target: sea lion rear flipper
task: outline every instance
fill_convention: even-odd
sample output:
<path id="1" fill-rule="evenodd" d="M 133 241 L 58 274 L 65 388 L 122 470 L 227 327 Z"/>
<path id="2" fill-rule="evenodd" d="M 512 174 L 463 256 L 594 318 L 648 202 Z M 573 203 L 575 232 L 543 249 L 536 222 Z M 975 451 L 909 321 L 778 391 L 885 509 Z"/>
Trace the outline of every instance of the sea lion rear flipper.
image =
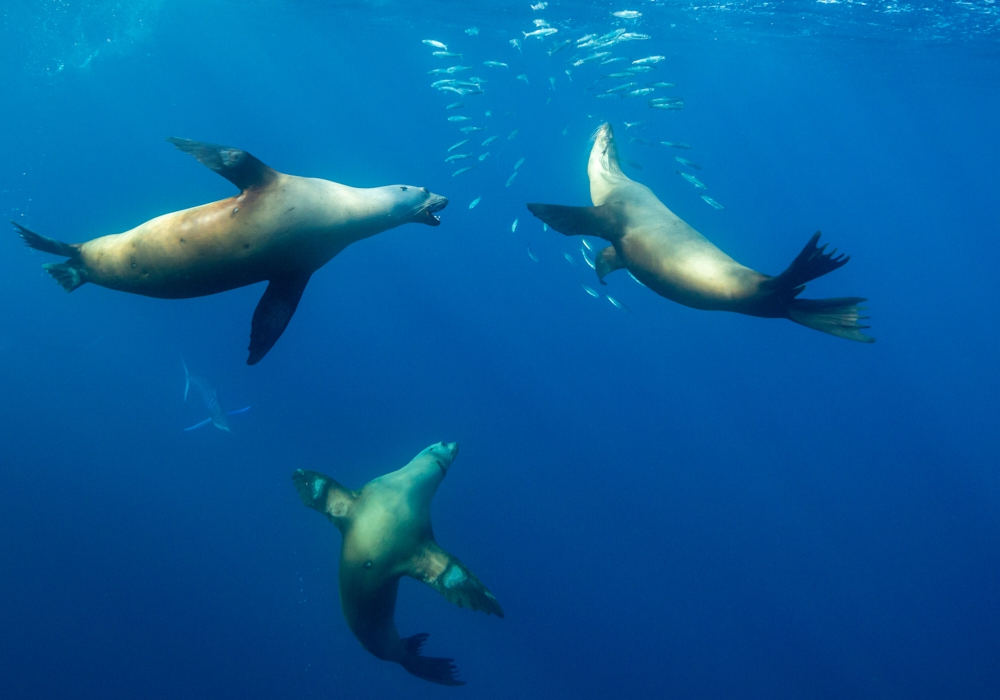
<path id="1" fill-rule="evenodd" d="M 504 612 L 495 597 L 463 563 L 454 556 L 440 548 L 433 540 L 428 540 L 420 551 L 416 553 L 407 574 L 432 586 L 447 599 L 456 605 L 504 617 Z"/>
<path id="2" fill-rule="evenodd" d="M 295 311 L 311 275 L 310 274 L 272 279 L 260 300 L 253 315 L 249 349 L 248 365 L 254 365 L 263 358 L 283 333 Z"/>
<path id="3" fill-rule="evenodd" d="M 323 513 L 339 527 L 341 519 L 347 516 L 350 506 L 358 494 L 344 487 L 332 478 L 314 471 L 298 469 L 292 474 L 293 481 L 304 504 Z"/>
<path id="4" fill-rule="evenodd" d="M 606 285 L 604 281 L 605 276 L 616 270 L 627 267 L 618 255 L 615 246 L 608 246 L 598 252 L 595 258 L 595 270 L 601 284 Z"/>
<path id="5" fill-rule="evenodd" d="M 457 670 L 451 658 L 425 657 L 420 654 L 421 648 L 429 635 L 425 632 L 401 639 L 408 656 L 399 662 L 410 673 L 422 679 L 444 685 L 457 686 L 466 684 L 456 678 Z"/>
<path id="6" fill-rule="evenodd" d="M 568 236 L 587 235 L 613 240 L 620 237 L 616 218 L 611 207 L 606 205 L 586 207 L 580 207 L 534 203 L 528 203 L 527 207 L 531 213 L 556 231 Z"/>
<path id="7" fill-rule="evenodd" d="M 170 137 L 166 139 L 179 149 L 193 156 L 203 164 L 229 180 L 241 190 L 245 190 L 251 187 L 267 185 L 278 173 L 249 153 L 240 149 L 174 137 Z"/>

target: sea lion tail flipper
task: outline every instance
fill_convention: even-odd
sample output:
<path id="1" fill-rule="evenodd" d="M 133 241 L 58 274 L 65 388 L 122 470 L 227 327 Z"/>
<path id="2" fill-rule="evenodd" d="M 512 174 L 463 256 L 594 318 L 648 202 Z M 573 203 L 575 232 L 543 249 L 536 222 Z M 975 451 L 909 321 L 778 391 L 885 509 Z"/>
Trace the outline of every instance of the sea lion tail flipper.
<path id="1" fill-rule="evenodd" d="M 596 254 L 595 259 L 595 270 L 601 284 L 606 285 L 604 281 L 605 276 L 616 270 L 627 267 L 618 255 L 614 246 L 607 246 Z"/>
<path id="2" fill-rule="evenodd" d="M 420 655 L 421 648 L 429 635 L 425 632 L 401 639 L 407 654 L 399 663 L 410 673 L 422 679 L 443 685 L 456 686 L 464 685 L 465 681 L 460 681 L 456 677 L 458 671 L 451 658 L 427 657 Z"/>
<path id="3" fill-rule="evenodd" d="M 356 492 L 347 489 L 330 477 L 314 471 L 299 469 L 292 474 L 293 481 L 304 504 L 325 514 L 332 521 L 339 526 L 338 519 L 346 517 L 351 504 L 357 496 Z"/>
<path id="4" fill-rule="evenodd" d="M 66 262 L 44 264 L 43 267 L 67 292 L 71 292 L 86 282 L 82 261 L 79 256 L 79 245 L 66 243 L 40 235 L 17 223 L 12 221 L 24 243 L 29 247 L 45 252 L 70 258 Z"/>
<path id="5" fill-rule="evenodd" d="M 407 573 L 414 578 L 424 582 L 437 590 L 448 600 L 458 606 L 493 614 L 503 618 L 505 613 L 496 598 L 458 558 L 443 550 L 431 539 L 415 556 Z"/>
<path id="6" fill-rule="evenodd" d="M 836 256 L 836 249 L 829 253 L 825 253 L 826 245 L 817 246 L 821 233 L 817 231 L 785 271 L 776 277 L 768 280 L 767 284 L 775 288 L 792 292 L 794 296 L 801 292 L 804 285 L 808 282 L 833 271 L 845 265 L 851 257 L 843 254 Z"/>
<path id="7" fill-rule="evenodd" d="M 242 191 L 255 186 L 265 186 L 277 176 L 277 172 L 249 153 L 240 149 L 174 137 L 170 137 L 166 140 L 175 145 L 178 149 L 191 155 L 204 165 L 226 178 Z"/>
<path id="8" fill-rule="evenodd" d="M 311 275 L 307 274 L 274 279 L 270 281 L 253 314 L 249 350 L 247 365 L 253 365 L 260 361 L 274 345 L 287 326 L 296 309 Z"/>
<path id="9" fill-rule="evenodd" d="M 530 203 L 526 206 L 532 214 L 556 231 L 568 236 L 583 235 L 589 235 L 614 240 L 620 236 L 611 208 L 606 205 L 586 207 L 580 207 L 535 203 Z"/>
<path id="10" fill-rule="evenodd" d="M 815 299 L 792 299 L 788 309 L 789 318 L 793 321 L 810 328 L 853 341 L 868 343 L 876 342 L 874 338 L 861 332 L 869 327 L 858 322 L 869 317 L 860 315 L 864 308 L 858 305 L 867 300 L 863 298 L 851 297 L 849 298 Z"/>

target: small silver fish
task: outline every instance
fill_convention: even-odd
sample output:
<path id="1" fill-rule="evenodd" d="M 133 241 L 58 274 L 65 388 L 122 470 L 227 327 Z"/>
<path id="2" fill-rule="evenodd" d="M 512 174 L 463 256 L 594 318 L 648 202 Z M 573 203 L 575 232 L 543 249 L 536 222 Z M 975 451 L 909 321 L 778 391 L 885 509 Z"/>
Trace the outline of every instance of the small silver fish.
<path id="1" fill-rule="evenodd" d="M 508 140 L 511 140 L 515 138 L 519 132 L 519 129 L 514 129 L 508 136 Z"/>
<path id="2" fill-rule="evenodd" d="M 548 225 L 544 223 L 543 224 L 543 231 L 547 231 L 548 229 Z"/>
<path id="3" fill-rule="evenodd" d="M 644 125 L 646 121 L 642 120 L 638 120 L 640 121 L 632 122 L 622 122 L 625 124 L 626 130 L 632 127 Z"/>
<path id="4" fill-rule="evenodd" d="M 533 11 L 537 11 L 544 10 L 548 5 L 548 3 L 543 1 L 536 4 L 529 5 Z"/>
<path id="5" fill-rule="evenodd" d="M 452 173 L 452 178 L 469 171 L 473 168 L 470 166 L 471 167 L 467 167 L 461 168 Z"/>
<path id="6" fill-rule="evenodd" d="M 556 78 L 554 77 L 549 77 L 550 86 L 554 91 L 556 84 Z"/>
<path id="7" fill-rule="evenodd" d="M 518 218 L 515 218 L 514 222 L 512 223 L 511 230 L 512 233 L 516 231 L 517 226 L 518 222 Z"/>
<path id="8" fill-rule="evenodd" d="M 651 38 L 651 36 L 647 34 L 640 33 L 634 32 L 626 32 L 621 34 L 618 38 L 623 41 L 642 40 L 647 40 Z"/>
<path id="9" fill-rule="evenodd" d="M 581 254 L 586 264 L 592 269 L 596 269 L 595 262 L 590 259 L 587 255 L 585 250 L 581 248 Z"/>
<path id="10" fill-rule="evenodd" d="M 433 40 L 428 40 L 424 39 L 421 43 L 440 49 L 447 51 L 447 45 L 439 41 Z"/>
<path id="11" fill-rule="evenodd" d="M 623 19 L 635 19 L 641 17 L 642 13 L 637 11 L 631 10 L 625 10 L 621 11 L 618 11 L 610 13 L 616 17 Z"/>
<path id="12" fill-rule="evenodd" d="M 451 85 L 444 85 L 438 88 L 439 91 L 448 91 L 453 92 L 459 95 L 463 95 L 468 94 L 466 90 L 455 87 Z"/>
<path id="13" fill-rule="evenodd" d="M 529 245 L 528 247 L 527 245 L 527 253 L 530 259 L 535 262 L 539 262 L 539 259 L 532 250 Z"/>
<path id="14" fill-rule="evenodd" d="M 456 154 L 446 158 L 444 162 L 452 162 L 470 157 L 468 154 Z"/>
<path id="15" fill-rule="evenodd" d="M 585 239 L 581 239 L 582 246 L 589 252 L 593 252 L 593 248 L 590 245 Z"/>
<path id="16" fill-rule="evenodd" d="M 644 283 L 634 276 L 631 271 L 627 270 L 628 275 L 637 283 L 642 286 L 648 288 Z"/>
<path id="17" fill-rule="evenodd" d="M 516 170 L 508 179 L 506 182 L 505 187 L 510 187 L 510 186 L 518 174 Z"/>
<path id="18" fill-rule="evenodd" d="M 572 82 L 572 71 L 571 69 L 567 69 L 564 71 L 570 81 Z"/>
<path id="19" fill-rule="evenodd" d="M 617 308 L 629 314 L 630 309 L 625 305 L 621 302 L 617 300 L 609 295 L 605 295 L 609 302 Z"/>
<path id="20" fill-rule="evenodd" d="M 665 56 L 659 55 L 653 55 L 631 61 L 633 65 L 646 65 L 655 64 L 665 60 Z"/>
<path id="21" fill-rule="evenodd" d="M 686 180 L 697 188 L 702 189 L 707 189 L 707 185 L 706 185 L 693 175 L 685 173 L 678 171 L 674 171 Z"/>
<path id="22" fill-rule="evenodd" d="M 703 170 L 701 166 L 687 159 L 675 155 L 675 160 L 683 165 L 699 170 Z"/>
<path id="23" fill-rule="evenodd" d="M 689 144 L 681 142 L 661 141 L 661 144 L 665 146 L 681 149 L 690 149 L 691 147 Z"/>
<path id="24" fill-rule="evenodd" d="M 520 52 L 522 51 L 521 46 L 521 42 L 520 40 L 515 38 L 510 40 L 509 43 Z"/>
<path id="25" fill-rule="evenodd" d="M 518 170 L 520 166 L 524 163 L 525 159 L 526 158 L 522 157 L 516 162 L 514 166 L 514 170 Z"/>
<path id="26" fill-rule="evenodd" d="M 447 149 L 449 153 L 450 152 L 463 145 L 469 142 L 470 139 L 466 139 L 456 143 Z"/>
<path id="27" fill-rule="evenodd" d="M 547 52 L 549 56 L 551 56 L 567 47 L 571 43 L 571 40 L 566 40 L 561 42 L 558 42 L 551 47 Z"/>
<path id="28" fill-rule="evenodd" d="M 549 27 L 544 27 L 531 32 L 522 32 L 525 39 L 533 37 L 540 39 L 554 34 L 558 32 L 558 29 Z"/>
<path id="29" fill-rule="evenodd" d="M 563 254 L 565 260 L 570 264 L 576 267 L 576 263 L 572 256 L 565 252 Z"/>
<path id="30" fill-rule="evenodd" d="M 600 65 L 607 65 L 630 60 L 626 57 L 614 57 L 610 58 L 604 60 L 600 62 Z"/>
<path id="31" fill-rule="evenodd" d="M 611 99 L 621 99 L 623 96 L 619 93 L 603 93 L 595 95 L 596 98 Z"/>
<path id="32" fill-rule="evenodd" d="M 466 103 L 462 102 L 455 102 L 446 106 L 446 110 L 450 110 L 464 107 Z"/>
<path id="33" fill-rule="evenodd" d="M 604 92 L 607 94 L 623 92 L 628 91 L 634 88 L 638 84 L 634 82 L 629 82 L 614 87 Z"/>
<path id="34" fill-rule="evenodd" d="M 471 210 L 481 201 L 481 197 L 477 197 L 471 202 L 470 203 L 468 208 Z"/>
<path id="35" fill-rule="evenodd" d="M 462 57 L 462 53 L 457 53 L 446 51 L 436 51 L 431 54 L 437 57 Z"/>
<path id="36" fill-rule="evenodd" d="M 617 79 L 622 78 L 630 78 L 634 77 L 634 74 L 626 71 L 627 72 L 619 72 L 600 76 L 599 80 L 609 78 L 613 78 Z"/>
<path id="37" fill-rule="evenodd" d="M 701 195 L 701 198 L 707 203 L 714 208 L 718 210 L 724 209 L 724 206 L 712 198 L 706 195 Z"/>
<path id="38" fill-rule="evenodd" d="M 656 66 L 648 65 L 638 65 L 636 66 L 632 66 L 626 70 L 630 73 L 635 74 L 645 73 L 654 70 Z"/>
<path id="39" fill-rule="evenodd" d="M 488 67 L 499 67 L 508 68 L 508 64 L 498 61 L 488 60 L 483 62 L 484 65 Z"/>
<path id="40" fill-rule="evenodd" d="M 654 87 L 658 88 L 671 89 L 677 87 L 675 83 L 660 81 L 656 82 L 648 83 L 646 84 L 650 87 Z"/>
<path id="41" fill-rule="evenodd" d="M 480 33 L 477 27 L 471 27 L 466 29 L 465 28 L 465 33 L 470 36 L 476 36 Z"/>
<path id="42" fill-rule="evenodd" d="M 485 131 L 485 127 L 475 126 L 467 126 L 460 129 L 463 133 L 469 133 L 481 131 Z"/>
<path id="43" fill-rule="evenodd" d="M 454 79 L 443 79 L 435 82 L 431 84 L 431 87 L 436 88 L 440 88 L 443 86 L 455 83 L 457 81 Z"/>
<path id="44" fill-rule="evenodd" d="M 493 136 L 489 137 L 483 141 L 481 145 L 485 147 L 486 146 L 487 146 L 498 139 L 499 138 L 498 134 Z"/>
<path id="45" fill-rule="evenodd" d="M 581 281 L 581 285 L 584 291 L 591 297 L 597 298 L 601 295 L 598 292 L 587 285 Z"/>
<path id="46" fill-rule="evenodd" d="M 483 162 L 490 154 L 489 150 L 478 157 L 479 162 Z"/>
<path id="47" fill-rule="evenodd" d="M 683 109 L 684 103 L 682 102 L 670 102 L 666 103 L 651 103 L 649 106 L 653 108 L 665 110 L 673 110 L 675 111 Z"/>
<path id="48" fill-rule="evenodd" d="M 450 116 L 446 119 L 451 122 L 459 122 L 468 121 L 472 119 L 467 116 L 461 115 L 456 115 L 454 116 Z"/>
<path id="49" fill-rule="evenodd" d="M 517 80 L 521 80 L 525 82 L 527 84 L 529 84 L 528 78 L 526 74 L 519 74 L 516 78 Z"/>

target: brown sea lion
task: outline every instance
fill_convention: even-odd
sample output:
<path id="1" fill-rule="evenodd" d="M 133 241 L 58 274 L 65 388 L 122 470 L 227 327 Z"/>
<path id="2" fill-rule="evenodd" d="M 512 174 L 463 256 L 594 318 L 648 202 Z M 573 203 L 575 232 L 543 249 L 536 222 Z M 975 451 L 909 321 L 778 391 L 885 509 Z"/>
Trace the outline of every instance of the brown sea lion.
<path id="1" fill-rule="evenodd" d="M 435 213 L 447 206 L 447 199 L 420 187 L 396 185 L 373 188 L 355 188 L 322 179 L 300 177 L 278 173 L 247 152 L 238 149 L 171 137 L 169 141 L 239 187 L 241 193 L 231 198 L 159 216 L 127 232 L 103 236 L 80 244 L 67 244 L 39 235 L 14 222 L 27 246 L 70 258 L 63 263 L 50 263 L 42 266 L 69 292 L 87 282 L 113 289 L 159 298 L 188 298 L 212 294 L 263 281 L 270 282 L 253 314 L 248 364 L 260 362 L 284 331 L 312 274 L 352 243 L 406 223 L 441 224 Z"/>
<path id="2" fill-rule="evenodd" d="M 869 326 L 860 325 L 863 298 L 797 299 L 807 283 L 846 264 L 850 257 L 824 252 L 826 246 L 817 247 L 818 231 L 788 268 L 776 277 L 759 273 L 736 262 L 669 210 L 648 188 L 622 174 L 611 125 L 606 123 L 597 130 L 587 166 L 593 207 L 577 207 L 543 204 L 527 204 L 529 210 L 553 229 L 568 236 L 587 235 L 604 238 L 612 244 L 597 253 L 596 270 L 602 285 L 607 274 L 626 267 L 640 282 L 662 296 L 696 309 L 732 311 L 758 317 L 790 319 L 802 325 L 850 340 L 869 343 L 875 339 L 860 332 Z"/>
<path id="3" fill-rule="evenodd" d="M 452 659 L 423 657 L 419 652 L 428 635 L 424 633 L 401 639 L 394 622 L 394 613 L 400 577 L 407 575 L 430 585 L 456 605 L 504 617 L 503 610 L 493 595 L 457 558 L 441 549 L 435 542 L 430 520 L 430 503 L 437 488 L 446 475 L 458 451 L 457 443 L 438 443 L 425 449 L 403 468 L 375 479 L 358 491 L 346 489 L 330 477 L 312 471 L 296 470 L 293 480 L 304 503 L 326 515 L 342 531 L 343 541 L 339 566 L 339 584 L 342 609 L 349 628 L 365 648 L 378 658 L 398 663 L 415 676 L 444 685 L 461 685 Z"/>

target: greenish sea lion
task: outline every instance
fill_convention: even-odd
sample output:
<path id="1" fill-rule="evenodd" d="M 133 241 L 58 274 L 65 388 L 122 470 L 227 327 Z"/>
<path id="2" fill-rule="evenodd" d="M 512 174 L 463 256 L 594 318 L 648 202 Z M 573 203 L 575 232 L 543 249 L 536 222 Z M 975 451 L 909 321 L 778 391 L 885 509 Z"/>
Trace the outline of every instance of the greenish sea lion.
<path id="1" fill-rule="evenodd" d="M 270 282 L 253 314 L 248 364 L 258 363 L 283 333 L 312 274 L 352 243 L 406 223 L 441 224 L 435 213 L 446 207 L 448 200 L 421 187 L 398 185 L 360 189 L 321 179 L 301 177 L 278 173 L 247 152 L 233 148 L 172 137 L 169 141 L 239 187 L 240 194 L 223 200 L 159 216 L 123 233 L 103 236 L 80 244 L 68 244 L 39 235 L 14 222 L 25 243 L 32 248 L 70 258 L 63 263 L 50 263 L 43 266 L 68 292 L 88 282 L 112 289 L 161 298 L 188 298 L 213 294 L 264 281 Z"/>
<path id="2" fill-rule="evenodd" d="M 528 209 L 551 228 L 567 236 L 586 235 L 604 238 L 612 244 L 596 254 L 596 271 L 602 285 L 607 274 L 625 267 L 640 282 L 666 298 L 696 309 L 730 311 L 766 318 L 786 318 L 807 327 L 850 340 L 869 343 L 875 339 L 860 332 L 869 326 L 860 325 L 863 298 L 798 299 L 806 283 L 847 264 L 849 257 L 825 252 L 826 246 L 817 247 L 820 234 L 816 233 L 786 270 L 774 277 L 759 273 L 736 262 L 669 210 L 647 187 L 628 178 L 622 173 L 611 125 L 606 123 L 597 130 L 587 166 L 593 207 L 576 207 L 546 204 L 527 204 Z"/>
<path id="3" fill-rule="evenodd" d="M 457 443 L 438 443 L 423 450 L 405 467 L 375 479 L 358 491 L 349 490 L 331 478 L 313 471 L 297 470 L 292 477 L 304 503 L 326 515 L 341 531 L 343 538 L 339 567 L 339 585 L 342 610 L 349 627 L 364 648 L 380 659 L 398 663 L 415 676 L 444 685 L 462 685 L 452 659 L 420 656 L 420 650 L 428 635 L 424 633 L 401 639 L 394 622 L 394 613 L 400 577 L 407 575 L 430 585 L 456 605 L 504 617 L 503 610 L 493 595 L 457 558 L 441 549 L 435 542 L 430 519 L 430 504 L 438 486 L 444 478 L 458 451 Z"/>

